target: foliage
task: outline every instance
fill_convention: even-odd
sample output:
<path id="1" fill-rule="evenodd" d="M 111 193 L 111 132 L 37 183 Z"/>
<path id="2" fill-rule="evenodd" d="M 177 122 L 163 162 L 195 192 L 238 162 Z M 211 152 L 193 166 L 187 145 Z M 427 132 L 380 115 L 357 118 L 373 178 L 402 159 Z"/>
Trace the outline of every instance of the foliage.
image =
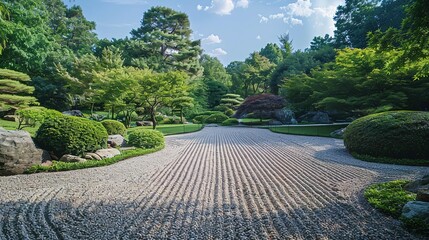
<path id="1" fill-rule="evenodd" d="M 396 180 L 389 182 L 374 184 L 366 189 L 364 195 L 368 202 L 376 208 L 382 212 L 393 217 L 398 218 L 400 217 L 403 206 L 409 201 L 414 201 L 416 197 L 416 194 L 406 191 L 402 188 L 410 181 L 404 180 Z"/>
<path id="2" fill-rule="evenodd" d="M 301 125 L 297 125 L 279 126 L 275 126 L 268 128 L 273 132 L 286 134 L 301 135 L 311 136 L 332 137 L 331 133 L 336 130 L 346 127 L 349 124 L 333 124 L 329 125 L 311 126 Z"/>
<path id="3" fill-rule="evenodd" d="M 270 85 L 270 78 L 276 64 L 271 63 L 268 58 L 264 57 L 259 52 L 255 52 L 250 55 L 250 57 L 245 60 L 245 65 L 243 65 L 242 70 L 241 77 L 243 82 L 244 92 L 244 96 L 246 97 L 250 95 L 256 95 L 254 94 L 264 93 L 268 92 Z"/>
<path id="4" fill-rule="evenodd" d="M 20 130 L 25 127 L 28 126 L 33 127 L 38 123 L 42 123 L 46 121 L 55 119 L 63 116 L 63 114 L 62 113 L 55 110 L 47 109 L 43 107 L 29 107 L 31 108 L 27 108 L 21 109 L 16 111 L 16 115 L 18 116 L 18 125 L 17 129 Z"/>
<path id="5" fill-rule="evenodd" d="M 180 122 L 182 123 L 184 122 L 183 115 L 184 110 L 190 108 L 194 107 L 194 100 L 192 97 L 182 96 L 183 97 L 178 97 L 173 99 L 171 105 L 172 103 L 172 107 L 173 111 L 178 111 L 180 115 Z"/>
<path id="6" fill-rule="evenodd" d="M 103 120 L 101 123 L 104 127 L 109 135 L 116 135 L 118 134 L 124 136 L 126 133 L 126 128 L 123 123 L 113 120 Z"/>
<path id="7" fill-rule="evenodd" d="M 239 106 L 235 114 L 238 118 L 239 118 L 245 114 L 254 112 L 259 111 L 270 111 L 283 108 L 286 104 L 285 100 L 280 96 L 275 95 L 271 94 L 261 94 L 257 95 L 254 95 L 246 98 L 243 103 Z"/>
<path id="8" fill-rule="evenodd" d="M 277 65 L 283 61 L 283 53 L 281 49 L 277 44 L 273 43 L 268 43 L 265 47 L 260 50 L 260 55 L 265 57 L 272 63 Z"/>
<path id="9" fill-rule="evenodd" d="M 133 146 L 145 149 L 147 149 L 159 147 L 164 145 L 164 137 L 162 133 L 158 131 L 154 130 L 146 129 L 137 129 L 137 130 L 130 132 L 128 138 L 128 143 Z"/>
<path id="10" fill-rule="evenodd" d="M 239 123 L 237 119 L 235 118 L 229 118 L 225 120 L 220 124 L 223 126 L 227 126 L 238 125 Z"/>
<path id="11" fill-rule="evenodd" d="M 221 123 L 229 118 L 226 115 L 222 113 L 216 113 L 211 115 L 210 115 L 206 118 L 204 119 L 204 123 Z"/>
<path id="12" fill-rule="evenodd" d="M 132 39 L 135 42 L 130 46 L 134 51 L 132 64 L 138 67 L 144 68 L 148 67 L 158 72 L 181 71 L 186 72 L 191 75 L 198 75 L 202 68 L 199 66 L 198 57 L 201 53 L 200 40 L 192 41 L 190 36 L 192 32 L 190 28 L 190 23 L 187 15 L 166 7 L 153 7 L 144 13 L 140 28 L 131 30 Z"/>
<path id="13" fill-rule="evenodd" d="M 153 124 L 153 129 L 155 129 L 157 124 L 155 117 L 158 107 L 165 106 L 169 105 L 175 98 L 186 95 L 186 87 L 185 82 L 187 78 L 186 74 L 182 72 L 170 72 L 166 73 L 153 73 L 145 77 L 141 78 L 138 82 L 144 90 L 141 94 L 141 98 L 151 117 Z"/>
<path id="14" fill-rule="evenodd" d="M 178 134 L 195 132 L 200 130 L 204 127 L 203 126 L 202 124 L 172 124 L 168 125 L 159 125 L 157 129 L 157 131 L 161 132 L 165 135 L 173 135 Z M 137 127 L 128 129 L 128 133 L 141 129 L 148 129 L 152 128 L 147 126 L 145 127 Z"/>
<path id="15" fill-rule="evenodd" d="M 344 142 L 346 147 L 349 152 L 376 157 L 401 158 L 414 159 L 429 159 L 429 150 L 426 143 L 429 138 L 429 113 L 425 112 L 398 111 L 375 114 L 360 118 L 352 122 L 346 129 L 344 135 Z"/>
<path id="16" fill-rule="evenodd" d="M 193 119 L 193 123 L 196 124 L 200 124 L 205 123 L 206 119 L 211 115 L 197 115 L 199 116 L 195 116 Z"/>
<path id="17" fill-rule="evenodd" d="M 18 72 L 6 69 L 0 69 L 0 111 L 7 111 L 12 108 L 20 108 L 27 107 L 31 105 L 38 105 L 37 100 L 32 95 L 35 87 L 29 86 L 30 78 L 29 76 L 23 73 Z"/>
<path id="18" fill-rule="evenodd" d="M 26 172 L 27 174 L 43 172 L 51 172 L 66 171 L 82 169 L 87 168 L 98 167 L 110 165 L 122 160 L 143 155 L 149 154 L 160 150 L 164 148 L 164 145 L 155 148 L 145 149 L 139 149 L 141 148 L 131 150 L 123 151 L 118 155 L 112 158 L 107 158 L 100 160 L 89 160 L 85 162 L 71 162 L 73 163 L 65 162 L 53 161 L 53 165 L 49 166 L 35 165 L 29 168 Z"/>
<path id="19" fill-rule="evenodd" d="M 107 139 L 108 135 L 106 130 L 101 123 L 100 123 L 83 118 L 68 116 L 64 116 L 44 122 L 39 128 L 35 137 L 35 142 L 38 147 L 48 151 L 53 151 L 56 156 L 60 157 L 65 154 L 80 155 L 84 154 L 86 152 L 90 152 L 107 147 Z"/>

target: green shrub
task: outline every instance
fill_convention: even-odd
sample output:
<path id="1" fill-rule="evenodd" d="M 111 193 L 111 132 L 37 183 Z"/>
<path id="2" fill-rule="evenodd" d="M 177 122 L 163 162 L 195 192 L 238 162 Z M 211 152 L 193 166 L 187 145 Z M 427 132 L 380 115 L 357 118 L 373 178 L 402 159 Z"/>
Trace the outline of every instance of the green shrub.
<path id="1" fill-rule="evenodd" d="M 205 119 L 204 123 L 221 123 L 229 118 L 226 115 L 222 113 L 216 113 L 214 114 L 213 114 L 209 116 Z"/>
<path id="2" fill-rule="evenodd" d="M 194 120 L 197 116 L 206 115 L 204 116 L 209 116 L 213 114 L 219 113 L 223 113 L 220 111 L 205 111 L 203 112 L 195 113 L 190 116 L 192 120 L 193 118 Z"/>
<path id="3" fill-rule="evenodd" d="M 118 134 L 124 136 L 126 132 L 126 128 L 124 124 L 118 121 L 114 120 L 105 120 L 100 123 L 106 128 L 108 135 L 116 135 Z"/>
<path id="4" fill-rule="evenodd" d="M 193 123 L 197 124 L 201 124 L 205 122 L 206 118 L 210 115 L 200 115 L 196 116 L 193 120 Z"/>
<path id="5" fill-rule="evenodd" d="M 164 135 L 160 132 L 155 130 L 143 129 L 138 129 L 130 133 L 128 139 L 129 139 L 128 143 L 136 147 L 146 149 L 159 147 L 164 145 Z"/>
<path id="6" fill-rule="evenodd" d="M 227 120 L 223 121 L 221 125 L 223 126 L 227 126 L 236 125 L 239 123 L 237 119 L 235 118 L 228 118 L 230 119 L 225 119 Z"/>
<path id="7" fill-rule="evenodd" d="M 234 115 L 235 111 L 231 109 L 227 109 L 225 112 L 226 115 L 229 116 L 230 116 Z"/>
<path id="8" fill-rule="evenodd" d="M 101 123 L 82 118 L 69 116 L 62 116 L 45 122 L 41 125 L 36 133 L 35 142 L 39 147 L 45 150 L 52 151 L 59 157 L 65 154 L 81 155 L 87 152 L 92 152 L 99 149 L 107 147 L 107 139 L 108 135 L 106 130 Z"/>
<path id="9" fill-rule="evenodd" d="M 397 218 L 401 215 L 402 207 L 409 201 L 414 201 L 416 197 L 416 194 L 406 191 L 402 188 L 410 181 L 404 180 L 397 180 L 389 182 L 374 184 L 366 189 L 364 195 L 370 204 L 384 213 Z"/>
<path id="10" fill-rule="evenodd" d="M 429 149 L 428 145 L 429 133 L 429 112 L 394 111 L 375 114 L 360 118 L 352 122 L 346 129 L 344 135 L 344 143 L 349 152 L 364 155 L 375 157 L 384 157 L 398 159 L 402 158 L 407 159 L 429 159 Z"/>

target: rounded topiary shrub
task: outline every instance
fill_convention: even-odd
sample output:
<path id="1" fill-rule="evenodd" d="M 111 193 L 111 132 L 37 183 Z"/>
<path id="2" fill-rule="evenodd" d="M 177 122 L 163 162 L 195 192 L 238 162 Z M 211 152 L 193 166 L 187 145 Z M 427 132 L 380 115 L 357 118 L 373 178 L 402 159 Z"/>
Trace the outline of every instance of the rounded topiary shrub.
<path id="1" fill-rule="evenodd" d="M 124 136 L 126 132 L 126 128 L 124 124 L 118 121 L 114 120 L 105 120 L 100 123 L 106 128 L 108 134 L 111 135 L 120 135 Z"/>
<path id="2" fill-rule="evenodd" d="M 193 120 L 193 123 L 198 124 L 204 123 L 206 119 L 208 116 L 209 115 L 200 115 L 196 116 Z"/>
<path id="3" fill-rule="evenodd" d="M 221 123 L 229 118 L 229 117 L 222 113 L 216 113 L 214 114 L 213 114 L 209 116 L 205 119 L 204 123 Z"/>
<path id="4" fill-rule="evenodd" d="M 152 148 L 159 147 L 164 145 L 164 135 L 160 132 L 155 130 L 143 129 L 139 129 L 130 133 L 128 139 L 128 143 L 133 146 L 135 147 L 147 149 Z"/>
<path id="5" fill-rule="evenodd" d="M 107 141 L 108 135 L 106 130 L 101 123 L 87 119 L 78 117 L 67 116 L 63 116 L 45 122 L 41 125 L 36 133 L 35 142 L 39 147 L 45 150 L 54 152 L 57 157 L 60 157 L 65 154 L 80 155 L 86 152 L 92 152 L 99 149 L 107 147 Z"/>
<path id="6" fill-rule="evenodd" d="M 239 123 L 237 119 L 235 118 L 228 118 L 230 119 L 225 119 L 227 120 L 223 121 L 221 125 L 224 126 L 238 125 Z"/>
<path id="7" fill-rule="evenodd" d="M 352 122 L 346 129 L 344 133 L 344 143 L 349 152 L 374 157 L 383 157 L 399 159 L 429 159 L 429 112 L 397 111 L 393 111 L 370 115 L 358 119 Z"/>

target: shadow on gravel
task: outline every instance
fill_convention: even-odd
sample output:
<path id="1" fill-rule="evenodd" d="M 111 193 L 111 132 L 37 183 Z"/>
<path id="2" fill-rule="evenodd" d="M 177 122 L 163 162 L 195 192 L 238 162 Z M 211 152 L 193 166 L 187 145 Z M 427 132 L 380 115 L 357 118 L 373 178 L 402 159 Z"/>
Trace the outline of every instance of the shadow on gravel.
<path id="1" fill-rule="evenodd" d="M 256 239 L 419 239 L 402 229 L 397 221 L 384 217 L 376 212 L 363 210 L 349 203 L 340 202 L 317 209 L 300 208 L 287 211 L 273 210 L 263 214 L 257 214 L 258 207 L 248 208 L 249 212 L 240 205 L 236 206 L 225 204 L 202 210 L 201 202 L 165 202 L 161 205 L 145 205 L 145 198 L 139 207 L 136 202 L 126 203 L 108 203 L 101 201 L 87 203 L 77 207 L 71 202 L 58 201 L 54 199 L 49 201 L 23 202 L 9 202 L 0 204 L 0 239 L 67 239 L 71 238 L 80 239 L 145 239 L 149 238 L 160 239 L 239 239 L 247 238 Z M 249 213 L 251 217 L 242 217 Z"/>

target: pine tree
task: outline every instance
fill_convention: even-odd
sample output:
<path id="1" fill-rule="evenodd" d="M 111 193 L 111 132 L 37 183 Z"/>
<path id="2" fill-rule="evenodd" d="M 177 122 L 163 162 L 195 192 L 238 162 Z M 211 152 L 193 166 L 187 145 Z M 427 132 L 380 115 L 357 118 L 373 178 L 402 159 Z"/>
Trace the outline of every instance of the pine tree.
<path id="1" fill-rule="evenodd" d="M 7 111 L 13 108 L 17 109 L 20 108 L 27 107 L 31 105 L 38 105 L 37 99 L 31 95 L 34 91 L 34 87 L 27 85 L 31 80 L 29 76 L 23 73 L 18 72 L 6 69 L 0 69 L 0 111 Z"/>

